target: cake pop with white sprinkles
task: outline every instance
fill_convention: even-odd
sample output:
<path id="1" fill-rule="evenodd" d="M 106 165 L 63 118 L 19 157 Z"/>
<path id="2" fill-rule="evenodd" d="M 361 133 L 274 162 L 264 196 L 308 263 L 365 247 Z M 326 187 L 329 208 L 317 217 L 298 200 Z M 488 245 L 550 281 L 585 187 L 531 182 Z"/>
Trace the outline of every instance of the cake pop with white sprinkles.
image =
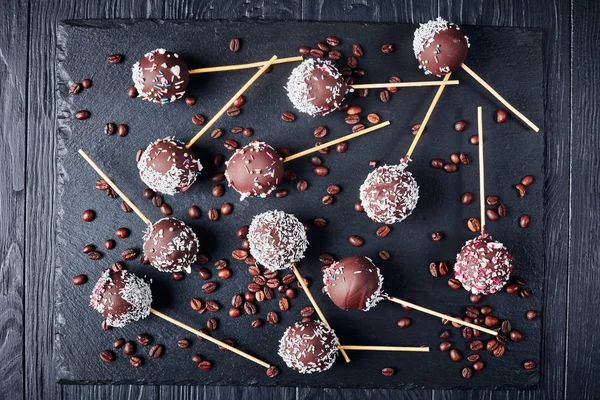
<path id="1" fill-rule="evenodd" d="M 311 58 L 304 61 L 293 70 L 288 80 L 286 88 L 289 98 L 297 110 L 308 114 L 312 116 L 327 114 L 340 107 L 349 89 L 343 77 L 331 61 Z"/>
<path id="2" fill-rule="evenodd" d="M 378 267 L 369 258 L 360 256 L 350 256 L 340 260 L 327 267 L 323 272 L 324 293 L 340 308 L 344 310 L 358 310 L 367 311 L 374 306 L 383 298 L 382 293 L 382 288 L 383 278 Z"/>
<path id="3" fill-rule="evenodd" d="M 190 266 L 196 261 L 199 245 L 197 237 L 191 228 L 182 221 L 174 218 L 163 218 L 149 226 L 144 236 L 143 250 L 145 255 L 153 266 L 159 270 L 165 272 L 179 272 L 183 270 L 189 273 L 191 270 Z"/>
<path id="4" fill-rule="evenodd" d="M 254 217 L 250 226 L 247 237 L 249 242 L 250 252 L 257 262 L 268 269 L 273 271 L 292 267 L 292 264 L 297 262 L 304 258 L 304 253 L 308 246 L 308 242 L 304 226 L 294 215 L 275 210 L 265 212 Z"/>
<path id="5" fill-rule="evenodd" d="M 150 314 L 150 310 L 152 299 L 150 285 L 145 281 L 134 274 L 124 270 L 116 272 L 109 270 L 105 270 L 100 278 L 97 282 L 90 297 L 90 306 L 103 315 L 108 325 L 115 327 L 122 327 L 131 322 L 146 318 Z"/>
<path id="6" fill-rule="evenodd" d="M 330 369 L 336 360 L 338 339 L 334 331 L 329 327 L 319 321 L 311 320 L 298 322 L 288 328 L 281 339 L 278 353 L 282 358 L 288 367 L 293 369 L 300 373 L 309 373 L 322 372 Z"/>
<path id="7" fill-rule="evenodd" d="M 132 78 L 139 95 L 142 99 L 156 103 L 164 104 L 169 103 L 182 98 L 188 85 L 190 76 L 188 68 L 184 60 L 175 53 L 159 48 L 146 53 L 132 68 Z"/>
<path id="8" fill-rule="evenodd" d="M 237 192 L 241 194 L 241 201 L 247 197 L 260 197 L 264 198 L 274 191 L 282 179 L 284 170 L 282 157 L 267 143 L 254 141 L 241 149 L 237 149 L 228 162 L 225 173 L 229 186 L 234 188 Z"/>
<path id="9" fill-rule="evenodd" d="M 457 260 L 454 267 L 455 274 L 455 278 L 461 282 L 464 288 L 474 294 L 481 294 L 486 295 L 495 293 L 501 290 L 508 280 L 512 271 L 512 257 L 505 246 L 501 243 L 494 240 L 489 234 L 485 233 L 478 237 L 467 241 L 457 256 Z"/>
<path id="10" fill-rule="evenodd" d="M 195 182 L 203 167 L 192 151 L 186 148 L 184 143 L 174 139 L 173 137 L 168 137 L 154 141 L 149 144 L 142 154 L 137 164 L 141 180 L 150 188 L 157 192 L 170 195 L 186 191 Z"/>
<path id="11" fill-rule="evenodd" d="M 458 25 L 451 23 L 439 17 L 435 20 L 432 20 L 420 25 L 416 30 L 414 34 L 413 48 L 415 56 L 419 62 L 419 68 L 423 70 L 425 74 L 433 74 L 439 76 L 453 72 L 460 68 L 466 58 L 468 50 L 470 46 L 468 39 Z"/>
<path id="12" fill-rule="evenodd" d="M 415 208 L 419 198 L 419 188 L 416 181 L 411 173 L 406 170 L 407 163 L 402 162 L 398 165 L 386 165 L 378 167 L 370 173 L 360 188 L 360 198 L 362 206 L 369 217 L 374 221 L 380 223 L 392 224 L 403 220 L 409 216 Z"/>

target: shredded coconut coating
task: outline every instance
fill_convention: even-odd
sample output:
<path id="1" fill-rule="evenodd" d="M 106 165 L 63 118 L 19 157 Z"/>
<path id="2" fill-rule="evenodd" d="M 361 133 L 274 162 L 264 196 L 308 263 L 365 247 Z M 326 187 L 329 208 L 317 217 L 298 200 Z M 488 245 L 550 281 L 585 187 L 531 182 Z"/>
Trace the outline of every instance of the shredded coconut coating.
<path id="1" fill-rule="evenodd" d="M 170 195 L 174 195 L 178 193 L 186 190 L 195 182 L 203 167 L 199 159 L 195 159 L 193 153 L 189 150 L 185 149 L 185 144 L 177 140 L 173 137 L 168 137 L 151 142 L 143 153 L 137 165 L 141 179 L 148 187 L 157 192 Z M 153 147 L 160 144 L 165 145 L 171 148 L 171 150 L 163 149 L 162 154 L 172 150 L 170 157 L 171 161 L 171 168 L 165 172 L 159 171 L 156 167 L 155 155 L 153 159 Z M 176 162 L 176 156 L 185 158 L 183 162 Z"/>
<path id="2" fill-rule="evenodd" d="M 346 93 L 341 92 L 347 90 L 346 86 L 338 83 L 333 86 L 328 87 L 329 94 L 326 100 L 328 107 L 322 107 L 318 106 L 313 103 L 314 97 L 307 82 L 314 79 L 313 72 L 317 68 L 333 77 L 337 80 L 343 80 L 343 78 L 333 63 L 327 60 L 309 58 L 305 60 L 292 71 L 285 88 L 288 94 L 290 100 L 298 111 L 314 116 L 319 115 L 325 115 L 337 109 L 342 103 Z M 337 101 L 335 99 L 341 96 L 341 100 Z"/>
<path id="3" fill-rule="evenodd" d="M 258 263 L 273 271 L 287 268 L 291 268 L 292 264 L 297 262 L 304 258 L 304 254 L 309 244 L 307 238 L 304 226 L 294 215 L 288 214 L 281 211 L 274 210 L 265 212 L 254 217 L 250 226 L 247 237 L 249 242 L 251 255 L 256 259 Z"/>
<path id="4" fill-rule="evenodd" d="M 512 257 L 504 245 L 497 241 L 493 240 L 489 234 L 484 234 L 466 242 L 458 255 L 454 268 L 455 274 L 455 278 L 461 282 L 464 288 L 474 294 L 481 294 L 486 295 L 495 293 L 501 290 L 508 280 L 512 271 Z"/>
<path id="5" fill-rule="evenodd" d="M 158 255 L 148 259 L 152 265 L 160 271 L 170 273 L 184 271 L 190 274 L 191 270 L 191 265 L 197 260 L 197 253 L 200 246 L 198 239 L 196 235 L 190 226 L 179 220 L 174 218 L 163 218 L 148 227 L 143 238 L 144 242 L 144 249 L 149 246 L 158 251 Z M 168 226 L 170 231 L 178 233 L 170 241 L 164 241 L 165 233 L 163 226 Z M 179 253 L 180 257 L 173 258 L 173 253 Z"/>
<path id="6" fill-rule="evenodd" d="M 281 339 L 278 353 L 288 367 L 293 369 L 302 374 L 308 374 L 322 372 L 331 368 L 335 361 L 337 356 L 337 346 L 339 341 L 334 331 L 324 324 L 319 321 L 310 321 L 308 322 L 297 322 L 292 326 L 288 327 Z"/>
<path id="7" fill-rule="evenodd" d="M 405 169 L 407 165 L 405 162 L 398 165 L 385 165 L 377 168 L 370 173 L 360 188 L 360 198 L 362 206 L 369 217 L 376 222 L 390 224 L 399 222 L 410 216 L 417 204 L 419 197 L 419 186 L 411 173 Z"/>
<path id="8" fill-rule="evenodd" d="M 138 92 L 138 96 L 144 100 L 159 104 L 167 104 L 183 97 L 185 90 L 180 87 L 184 85 L 184 81 L 179 79 L 181 71 L 179 66 L 170 67 L 169 71 L 172 75 L 172 81 L 168 80 L 161 69 L 162 66 L 155 63 L 154 58 L 157 54 L 164 55 L 168 51 L 162 47 L 151 51 L 144 54 L 143 58 L 146 58 L 151 64 L 149 71 L 156 71 L 156 75 L 151 91 L 145 91 L 144 72 L 138 60 L 132 67 L 132 79 L 135 87 Z M 178 91 L 170 97 L 166 95 L 167 88 L 172 86 Z M 179 58 L 178 53 L 171 53 L 175 58 Z"/>

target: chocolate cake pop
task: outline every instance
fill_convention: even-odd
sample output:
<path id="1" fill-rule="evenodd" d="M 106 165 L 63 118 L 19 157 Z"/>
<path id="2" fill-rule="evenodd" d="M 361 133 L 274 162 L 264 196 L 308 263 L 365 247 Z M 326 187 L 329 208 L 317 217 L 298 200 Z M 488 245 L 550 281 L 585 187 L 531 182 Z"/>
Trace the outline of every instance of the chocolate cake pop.
<path id="1" fill-rule="evenodd" d="M 470 46 L 468 39 L 456 24 L 448 22 L 440 17 L 435 20 L 432 20 L 424 24 L 421 24 L 414 34 L 413 48 L 415 56 L 419 62 L 419 68 L 423 70 L 425 74 L 434 74 L 438 76 L 445 75 L 455 71 L 461 67 L 467 55 L 468 49 Z"/>
<path id="2" fill-rule="evenodd" d="M 457 260 L 454 267 L 455 274 L 455 278 L 461 282 L 463 287 L 474 294 L 481 294 L 486 295 L 495 293 L 501 290 L 508 280 L 512 269 L 512 258 L 505 246 L 501 243 L 495 240 L 488 234 L 483 234 L 478 237 L 467 241 L 457 256 Z"/>
<path id="3" fill-rule="evenodd" d="M 225 174 L 230 187 L 233 187 L 237 192 L 241 194 L 241 201 L 247 197 L 265 197 L 275 190 L 282 178 L 284 169 L 283 164 L 283 160 L 273 148 L 264 142 L 253 141 L 243 148 L 236 150 L 228 162 Z"/>
<path id="4" fill-rule="evenodd" d="M 149 226 L 144 236 L 143 250 L 145 255 L 153 266 L 159 270 L 165 272 L 178 272 L 184 270 L 189 273 L 191 269 L 190 265 L 196 261 L 199 245 L 198 239 L 192 229 L 186 223 L 174 218 L 163 218 Z"/>
<path id="5" fill-rule="evenodd" d="M 304 257 L 304 253 L 307 249 L 308 243 L 304 226 L 294 215 L 288 214 L 281 211 L 274 210 L 265 212 L 254 217 L 250 226 L 247 237 L 250 245 L 250 252 L 258 263 L 273 271 L 290 267 Z"/>
<path id="6" fill-rule="evenodd" d="M 328 370 L 334 363 L 336 359 L 338 339 L 333 330 L 329 327 L 319 321 L 313 320 L 298 322 L 288 328 L 281 339 L 278 353 L 282 358 L 288 367 L 293 369 L 300 373 L 307 373 L 322 372 Z"/>
<path id="7" fill-rule="evenodd" d="M 402 163 L 398 165 L 385 165 L 377 168 L 370 173 L 360 188 L 360 198 L 362 206 L 369 217 L 376 222 L 389 224 L 401 221 L 408 217 L 415 208 L 419 198 L 419 188 L 416 181 L 411 173 L 406 170 L 407 163 Z"/>
<path id="8" fill-rule="evenodd" d="M 358 310 L 367 311 L 378 303 L 382 298 L 381 292 L 382 288 L 383 278 L 379 270 L 369 258 L 360 256 L 351 256 L 342 259 L 334 263 L 323 271 L 323 275 L 324 291 L 339 308 L 346 310 Z"/>
<path id="9" fill-rule="evenodd" d="M 159 48 L 146 53 L 140 60 L 133 65 L 132 72 L 132 78 L 135 86 L 138 92 L 138 96 L 145 100 L 162 104 L 173 102 L 183 96 L 188 85 L 190 76 L 188 68 L 184 61 L 175 53 Z"/>
<path id="10" fill-rule="evenodd" d="M 202 165 L 191 150 L 186 148 L 184 143 L 174 139 L 173 137 L 165 137 L 167 138 L 159 139 L 149 145 L 142 154 L 137 164 L 139 171 L 141 180 L 149 187 L 155 191 L 166 194 L 173 195 L 180 192 L 186 191 L 196 180 L 198 175 L 203 168 Z"/>
<path id="11" fill-rule="evenodd" d="M 288 80 L 286 88 L 289 98 L 296 109 L 312 116 L 328 114 L 338 108 L 342 103 L 349 89 L 343 77 L 331 61 L 311 58 L 304 61 L 293 70 Z"/>
<path id="12" fill-rule="evenodd" d="M 128 323 L 145 318 L 150 314 L 150 310 L 152 299 L 151 289 L 149 284 L 134 274 L 124 270 L 116 272 L 109 270 L 105 270 L 100 278 L 97 282 L 90 297 L 90 306 L 103 315 L 108 325 L 115 327 L 122 327 Z"/>

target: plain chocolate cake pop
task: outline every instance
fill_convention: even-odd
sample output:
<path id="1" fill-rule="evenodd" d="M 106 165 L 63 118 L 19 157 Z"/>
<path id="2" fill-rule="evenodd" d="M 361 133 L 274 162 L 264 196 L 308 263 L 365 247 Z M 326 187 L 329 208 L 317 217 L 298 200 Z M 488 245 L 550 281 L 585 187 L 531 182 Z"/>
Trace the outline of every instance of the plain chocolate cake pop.
<path id="1" fill-rule="evenodd" d="M 265 197 L 275 190 L 282 178 L 284 170 L 283 164 L 283 160 L 273 148 L 264 142 L 253 141 L 243 148 L 236 150 L 228 162 L 225 174 L 230 187 L 233 187 L 237 192 L 241 194 L 241 201 L 247 197 Z"/>
<path id="2" fill-rule="evenodd" d="M 408 164 L 402 163 L 398 165 L 385 165 L 377 168 L 370 173 L 360 188 L 360 198 L 362 206 L 369 217 L 376 222 L 389 224 L 401 221 L 408 217 L 415 208 L 419 198 L 419 188 L 416 181 L 411 173 L 405 169 Z"/>
<path id="3" fill-rule="evenodd" d="M 90 306 L 103 315 L 108 325 L 115 327 L 121 327 L 131 322 L 145 318 L 150 314 L 150 310 L 152 299 L 151 289 L 149 284 L 134 274 L 124 270 L 116 272 L 109 270 L 105 270 L 100 278 L 97 282 L 90 297 Z"/>
<path id="4" fill-rule="evenodd" d="M 143 250 L 145 255 L 153 266 L 159 270 L 165 272 L 178 272 L 184 270 L 189 273 L 191 269 L 190 267 L 196 260 L 199 247 L 199 243 L 197 237 L 191 228 L 182 221 L 174 218 L 163 218 L 149 226 L 144 236 Z"/>
<path id="5" fill-rule="evenodd" d="M 182 58 L 175 53 L 159 48 L 145 54 L 139 61 L 135 63 L 132 69 L 132 79 L 140 97 L 145 100 L 162 104 L 169 103 L 181 98 L 184 94 L 189 82 L 190 77 L 188 68 Z"/>
<path id="6" fill-rule="evenodd" d="M 313 320 L 296 323 L 288 328 L 281 339 L 278 353 L 282 358 L 288 367 L 293 369 L 300 373 L 309 373 L 322 372 L 330 369 L 336 360 L 338 339 L 333 330 L 329 327 L 319 321 Z"/>
<path id="7" fill-rule="evenodd" d="M 149 187 L 153 190 L 165 194 L 174 195 L 174 194 L 185 191 L 196 181 L 198 175 L 202 169 L 202 165 L 191 150 L 186 148 L 184 143 L 176 140 L 172 136 L 154 141 L 149 145 L 142 154 L 137 164 L 141 180 Z"/>
<path id="8" fill-rule="evenodd" d="M 367 311 L 378 303 L 382 298 L 382 288 L 383 278 L 378 269 L 369 258 L 360 256 L 351 256 L 342 259 L 327 267 L 323 272 L 324 291 L 339 308 L 346 310 L 358 310 Z"/>
<path id="9" fill-rule="evenodd" d="M 249 242 L 250 252 L 257 262 L 272 271 L 289 268 L 295 263 L 304 258 L 304 253 L 308 246 L 308 242 L 304 226 L 294 215 L 288 214 L 281 211 L 274 210 L 265 212 L 254 217 L 250 226 L 247 237 Z"/>
<path id="10" fill-rule="evenodd" d="M 289 98 L 297 110 L 312 116 L 328 114 L 338 108 L 342 103 L 349 89 L 343 77 L 334 64 L 327 60 L 315 59 L 310 58 L 304 61 L 293 70 L 288 80 L 286 88 Z"/>
<path id="11" fill-rule="evenodd" d="M 423 70 L 425 74 L 432 74 L 440 76 L 453 72 L 460 68 L 466 57 L 470 45 L 468 39 L 458 25 L 446 21 L 439 16 L 436 20 L 432 20 L 424 24 L 419 25 L 414 34 L 413 48 L 415 56 L 419 62 L 419 68 Z"/>
<path id="12" fill-rule="evenodd" d="M 495 293 L 501 290 L 507 282 L 512 271 L 512 258 L 505 246 L 501 243 L 495 240 L 488 234 L 483 234 L 478 237 L 467 241 L 457 256 L 457 260 L 454 267 L 455 274 L 455 278 L 461 282 L 463 287 L 474 294 L 481 294 L 486 295 Z"/>

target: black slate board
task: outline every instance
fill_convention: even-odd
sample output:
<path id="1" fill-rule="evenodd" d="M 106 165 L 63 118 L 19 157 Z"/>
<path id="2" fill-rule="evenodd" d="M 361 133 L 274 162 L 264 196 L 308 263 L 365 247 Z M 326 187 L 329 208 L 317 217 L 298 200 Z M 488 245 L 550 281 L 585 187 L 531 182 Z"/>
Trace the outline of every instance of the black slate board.
<path id="1" fill-rule="evenodd" d="M 347 153 L 322 156 L 331 172 L 325 179 L 314 176 L 307 157 L 287 166 L 311 184 L 307 193 L 296 193 L 294 182 L 281 185 L 290 191 L 288 198 L 238 202 L 238 195 L 230 188 L 220 200 L 210 196 L 211 158 L 217 151 L 228 155 L 221 142 L 230 137 L 246 144 L 250 139 L 229 134 L 217 141 L 204 136 L 194 147 L 206 167 L 204 177 L 186 193 L 167 200 L 177 217 L 188 221 L 200 236 L 202 248 L 212 259 L 227 258 L 240 245 L 234 231 L 260 212 L 275 208 L 296 214 L 304 222 L 323 215 L 329 222 L 327 229 L 309 229 L 310 248 L 300 269 L 312 282 L 311 290 L 344 344 L 430 345 L 430 354 L 350 352 L 351 364 L 339 359 L 332 370 L 316 375 L 300 375 L 286 368 L 275 352 L 284 329 L 299 319 L 299 309 L 309 302 L 300 291 L 279 325 L 250 329 L 251 316 L 229 319 L 226 311 L 233 293 L 243 293 L 249 280 L 244 263 L 232 262 L 233 276 L 209 297 L 200 292 L 201 281 L 194 273 L 181 282 L 133 261 L 127 268 L 153 279 L 154 307 L 191 325 L 203 327 L 209 315 L 198 315 L 188 307 L 191 297 L 218 300 L 222 305 L 216 338 L 233 338 L 241 348 L 282 368 L 278 379 L 268 379 L 262 368 L 203 341 L 186 350 L 177 349 L 176 339 L 193 336 L 153 316 L 125 328 L 100 331 L 101 317 L 86 305 L 95 279 L 127 247 L 141 247 L 142 224 L 133 213 L 121 213 L 118 200 L 112 200 L 93 189 L 97 176 L 75 151 L 82 146 L 152 220 L 161 217 L 160 211 L 142 198 L 143 185 L 137 177 L 134 153 L 155 138 L 171 135 L 187 140 L 198 130 L 191 122 L 192 113 L 213 114 L 255 71 L 241 71 L 193 77 L 189 90 L 199 101 L 192 109 L 180 101 L 165 107 L 127 98 L 126 89 L 130 84 L 130 67 L 145 51 L 163 46 L 182 55 L 191 68 L 263 60 L 276 53 L 281 57 L 295 55 L 298 45 L 313 45 L 332 33 L 342 39 L 341 52 L 349 56 L 351 43 L 361 43 L 366 53 L 358 62 L 369 74 L 361 82 L 383 81 L 394 74 L 406 81 L 429 79 L 418 72 L 412 52 L 413 25 L 275 22 L 193 22 L 67 21 L 61 27 L 58 40 L 58 165 L 57 258 L 58 278 L 55 354 L 59 381 L 77 383 L 104 382 L 116 383 L 254 385 L 403 388 L 537 387 L 540 371 L 525 371 L 520 364 L 527 358 L 540 362 L 541 321 L 525 321 L 526 309 L 541 309 L 544 255 L 542 242 L 544 135 L 534 133 L 512 117 L 503 126 L 493 122 L 498 103 L 462 71 L 455 74 L 462 85 L 446 89 L 409 166 L 422 188 L 418 209 L 409 219 L 393 226 L 388 238 L 376 238 L 375 231 L 379 225 L 353 210 L 359 187 L 370 170 L 369 160 L 393 163 L 405 153 L 412 140 L 411 126 L 421 121 L 436 88 L 404 89 L 393 95 L 391 103 L 381 104 L 375 90 L 364 100 L 350 94 L 348 101 L 393 122 L 391 127 L 350 142 Z M 368 313 L 340 311 L 321 293 L 318 255 L 327 251 L 338 257 L 361 253 L 374 259 L 385 277 L 384 289 L 391 294 L 444 312 L 460 314 L 469 303 L 467 291 L 449 289 L 446 278 L 432 278 L 427 267 L 431 261 L 452 261 L 465 240 L 473 236 L 466 228 L 467 217 L 479 215 L 477 201 L 465 208 L 458 200 L 464 191 L 478 192 L 477 152 L 467 139 L 476 133 L 476 105 L 483 105 L 486 140 L 486 187 L 489 194 L 496 194 L 510 207 L 510 217 L 489 225 L 488 231 L 508 246 L 515 260 L 515 274 L 526 278 L 532 295 L 528 300 L 502 293 L 483 299 L 500 319 L 508 319 L 527 336 L 525 342 L 508 344 L 505 356 L 497 359 L 481 351 L 486 368 L 467 381 L 459 374 L 466 361 L 455 364 L 437 349 L 442 326 L 438 319 L 384 302 Z M 534 30 L 470 27 L 464 27 L 472 44 L 467 64 L 495 87 L 534 122 L 543 122 L 541 31 Z M 293 110 L 282 88 L 293 65 L 278 66 L 249 89 L 242 115 L 234 119 L 225 116 L 215 125 L 229 131 L 233 125 L 253 127 L 255 137 L 295 152 L 314 145 L 313 128 L 322 124 L 329 128 L 328 140 L 350 132 L 340 112 L 317 119 L 298 114 L 295 123 L 282 122 L 280 112 Z M 149 360 L 146 348 L 137 347 L 146 360 L 143 368 L 133 369 L 120 351 L 112 365 L 101 363 L 98 354 L 120 336 L 130 339 L 143 332 L 151 334 L 155 342 L 165 344 L 167 353 L 160 360 Z M 98 262 L 89 261 L 79 250 L 87 242 L 100 246 L 120 226 L 129 227 L 134 233 Z M 429 159 L 466 150 L 474 162 L 451 175 L 429 167 Z M 234 203 L 234 214 L 209 223 L 205 211 L 227 201 Z M 106 137 L 101 130 L 108 121 L 128 124 L 131 132 L 126 138 Z M 319 201 L 329 183 L 339 183 L 343 188 L 332 207 L 324 207 Z M 526 174 L 535 174 L 537 181 L 520 200 L 512 186 Z M 67 94 L 68 83 L 90 77 L 94 85 L 75 97 Z M 213 370 L 202 373 L 190 360 L 195 352 L 214 362 Z M 453 344 L 468 356 L 468 343 L 451 327 Z M 346 238 L 353 233 L 364 236 L 366 243 L 360 250 L 350 246 Z M 86 208 L 97 210 L 98 218 L 91 224 L 82 223 L 80 213 Z M 191 222 L 186 208 L 194 203 L 204 211 L 201 220 Z M 69 278 L 80 273 L 89 274 L 90 284 L 74 287 Z M 123 65 L 108 65 L 106 55 L 117 52 L 126 55 Z M 227 48 L 231 37 L 242 37 L 242 50 L 234 55 Z M 458 134 L 451 127 L 458 118 L 470 121 L 469 129 Z M 533 222 L 527 230 L 518 228 L 518 215 L 529 213 Z M 278 310 L 276 301 L 258 304 L 262 320 L 270 310 Z M 75 110 L 90 109 L 92 117 L 83 122 L 72 119 Z M 399 330 L 395 321 L 406 315 L 414 322 L 409 329 Z M 383 43 L 395 43 L 396 52 L 384 56 L 379 49 Z M 445 239 L 437 244 L 428 239 L 432 231 L 444 231 Z M 379 371 L 389 365 L 398 371 L 392 378 L 384 378 Z M 376 257 L 379 250 L 388 249 L 393 257 L 385 263 Z"/>

